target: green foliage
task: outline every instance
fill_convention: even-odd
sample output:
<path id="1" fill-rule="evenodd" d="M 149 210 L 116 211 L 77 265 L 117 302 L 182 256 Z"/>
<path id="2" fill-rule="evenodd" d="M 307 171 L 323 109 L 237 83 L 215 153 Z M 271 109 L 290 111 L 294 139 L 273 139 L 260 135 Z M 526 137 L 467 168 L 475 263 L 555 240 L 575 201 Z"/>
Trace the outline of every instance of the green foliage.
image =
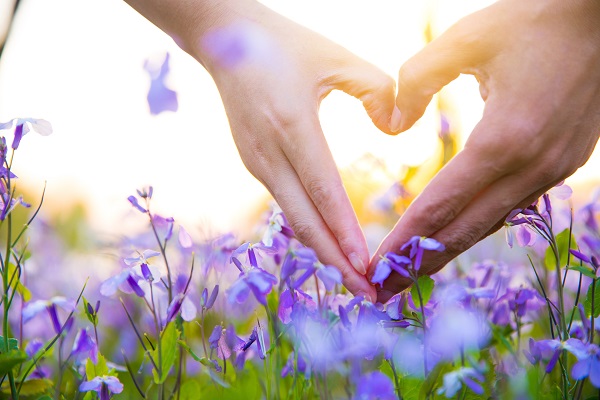
<path id="1" fill-rule="evenodd" d="M 201 391 L 201 387 L 200 383 L 196 380 L 190 379 L 183 383 L 179 392 L 179 400 L 197 400 Z"/>
<path id="2" fill-rule="evenodd" d="M 21 387 L 20 396 L 33 396 L 47 394 L 41 398 L 48 398 L 47 393 L 54 388 L 54 382 L 48 379 L 32 379 L 23 382 Z"/>
<path id="3" fill-rule="evenodd" d="M 577 245 L 575 239 L 570 230 L 568 228 L 557 234 L 555 238 L 558 252 L 560 259 L 559 258 L 560 266 L 562 267 L 567 265 L 570 256 L 569 249 L 577 249 Z M 544 259 L 544 263 L 547 268 L 552 270 L 556 268 L 556 258 L 551 245 L 546 250 Z"/>
<path id="4" fill-rule="evenodd" d="M 404 400 L 420 400 L 420 396 L 421 388 L 424 383 L 423 379 L 412 376 L 406 376 L 399 379 L 400 392 Z"/>
<path id="5" fill-rule="evenodd" d="M 595 279 L 593 283 L 589 285 L 584 305 L 585 312 L 588 317 L 592 315 L 592 299 L 593 301 L 593 315 L 596 319 L 600 314 L 600 279 Z"/>
<path id="6" fill-rule="evenodd" d="M 31 300 L 31 292 L 21 283 L 20 279 L 19 272 L 16 267 L 13 263 L 8 263 L 8 267 L 7 276 L 9 279 L 10 287 L 22 296 L 23 300 L 26 302 Z"/>
<path id="7" fill-rule="evenodd" d="M 177 351 L 178 339 L 180 335 L 180 331 L 176 327 L 175 323 L 170 323 L 165 328 L 161 334 L 160 343 L 151 353 L 152 357 L 158 365 L 160 370 L 153 369 L 154 382 L 157 384 L 161 384 L 165 382 L 169 375 L 169 371 L 174 364 L 176 359 Z M 159 355 L 159 350 L 160 352 L 160 358 Z"/>
<path id="8" fill-rule="evenodd" d="M 416 283 L 412 286 L 411 291 L 411 295 L 414 303 L 417 308 L 421 307 L 421 303 L 416 285 L 418 285 L 424 305 L 428 303 L 435 285 L 434 281 L 430 276 L 424 275 L 419 277 Z"/>
<path id="9" fill-rule="evenodd" d="M 27 355 L 24 351 L 18 350 L 8 350 L 10 351 L 0 354 L 0 377 L 6 374 L 9 372 L 15 367 L 24 363 L 27 359 Z"/>
<path id="10" fill-rule="evenodd" d="M 432 395 L 439 384 L 440 384 L 445 373 L 449 372 L 451 369 L 451 365 L 447 363 L 440 363 L 435 366 L 433 370 L 429 372 L 419 391 L 419 400 L 424 400 L 428 399 Z"/>
<path id="11" fill-rule="evenodd" d="M 8 349 L 6 348 L 6 344 L 3 336 L 0 336 L 0 353 L 6 353 L 7 351 L 14 350 L 18 350 L 19 346 L 18 345 L 18 340 L 15 338 L 8 338 Z"/>
<path id="12" fill-rule="evenodd" d="M 88 381 L 96 377 L 100 376 L 111 375 L 105 358 L 102 354 L 98 354 L 98 361 L 95 365 L 91 360 L 92 359 L 87 359 L 86 366 L 86 376 Z"/>
<path id="13" fill-rule="evenodd" d="M 589 277 L 589 278 L 593 279 L 595 278 L 595 274 L 593 270 L 589 267 L 584 265 L 577 265 L 573 266 L 569 266 L 569 270 L 571 270 L 579 272 L 585 276 Z"/>

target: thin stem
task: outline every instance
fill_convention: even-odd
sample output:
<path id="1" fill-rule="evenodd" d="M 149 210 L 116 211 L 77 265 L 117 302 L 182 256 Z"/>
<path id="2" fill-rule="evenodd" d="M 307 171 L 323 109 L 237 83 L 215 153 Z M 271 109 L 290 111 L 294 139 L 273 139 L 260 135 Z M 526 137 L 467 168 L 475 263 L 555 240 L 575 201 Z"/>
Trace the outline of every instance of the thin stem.
<path id="1" fill-rule="evenodd" d="M 598 278 L 596 278 L 592 281 L 591 298 L 591 318 L 590 316 L 591 324 L 589 336 L 590 337 L 589 342 L 589 343 L 593 343 L 594 339 L 595 323 L 595 317 L 594 319 L 595 311 L 595 295 L 596 283 L 598 282 Z"/>
<path id="2" fill-rule="evenodd" d="M 555 339 L 554 328 L 553 324 L 558 328 L 558 324 L 555 319 L 552 310 L 551 306 L 551 302 L 547 295 L 543 285 L 531 258 L 528 254 L 527 256 L 528 258 L 533 270 L 545 300 L 548 306 L 548 309 L 551 334 L 552 339 Z"/>
<path id="3" fill-rule="evenodd" d="M 168 285 L 167 283 L 168 299 L 168 303 L 170 304 L 172 300 L 172 288 L 173 282 L 170 268 L 166 254 L 166 248 L 167 240 L 164 241 L 164 246 L 160 239 L 152 218 L 149 207 L 148 206 L 148 210 L 147 214 L 155 237 L 159 246 L 165 265 L 167 272 L 167 277 Z"/>
<path id="4" fill-rule="evenodd" d="M 422 294 L 419 286 L 417 276 L 413 277 L 415 286 L 417 290 L 420 306 L 422 317 L 423 339 L 423 354 L 425 355 L 424 360 L 424 367 L 425 377 L 428 373 L 427 354 L 428 354 L 427 347 L 427 342 L 426 338 L 427 334 L 425 309 L 424 307 Z"/>
<path id="5" fill-rule="evenodd" d="M 392 358 L 391 360 L 387 360 L 390 366 L 393 373 L 395 387 L 398 399 L 402 399 L 398 375 Z"/>

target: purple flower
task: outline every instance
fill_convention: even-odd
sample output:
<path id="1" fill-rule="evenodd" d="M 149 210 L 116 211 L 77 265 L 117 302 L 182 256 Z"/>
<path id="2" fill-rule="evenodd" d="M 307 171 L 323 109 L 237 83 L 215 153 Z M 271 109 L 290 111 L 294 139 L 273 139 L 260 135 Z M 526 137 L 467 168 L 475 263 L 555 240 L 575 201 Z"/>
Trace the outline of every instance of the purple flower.
<path id="1" fill-rule="evenodd" d="M 291 317 L 295 304 L 303 304 L 309 311 L 313 311 L 317 309 L 317 306 L 311 296 L 300 290 L 286 289 L 280 296 L 279 301 L 278 316 L 282 323 L 287 324 L 291 322 Z"/>
<path id="2" fill-rule="evenodd" d="M 211 309 L 217 297 L 219 290 L 219 285 L 215 285 L 215 286 L 212 291 L 210 297 L 208 297 L 208 292 L 207 288 L 204 288 L 201 297 L 201 306 L 207 310 Z"/>
<path id="3" fill-rule="evenodd" d="M 148 210 L 140 205 L 137 198 L 136 197 L 132 195 L 133 196 L 129 196 L 127 199 L 131 204 L 131 205 L 142 213 L 147 213 L 148 211 Z"/>
<path id="4" fill-rule="evenodd" d="M 545 370 L 546 373 L 550 373 L 555 366 L 563 350 L 567 350 L 579 359 L 585 358 L 588 353 L 588 347 L 578 339 L 570 338 L 563 342 L 555 339 L 552 339 L 536 341 L 532 339 L 529 340 L 529 352 L 524 351 L 524 354 L 530 363 L 535 364 L 542 360 L 548 360 Z"/>
<path id="5" fill-rule="evenodd" d="M 597 344 L 593 344 L 584 345 L 586 351 L 582 354 L 578 354 L 578 361 L 572 366 L 571 374 L 574 379 L 579 380 L 589 377 L 590 381 L 595 388 L 600 388 L 600 349 Z"/>
<path id="6" fill-rule="evenodd" d="M 445 374 L 443 378 L 443 387 L 438 390 L 438 394 L 444 394 L 448 398 L 454 397 L 462 387 L 462 384 L 464 384 L 477 395 L 481 395 L 484 393 L 484 389 L 478 381 L 484 381 L 484 376 L 479 372 L 473 368 L 467 367 L 463 367 L 456 371 L 453 371 Z"/>
<path id="7" fill-rule="evenodd" d="M 164 323 L 167 324 L 175 318 L 180 311 L 181 313 L 181 317 L 183 320 L 188 322 L 193 321 L 196 316 L 197 309 L 193 302 L 187 297 L 185 293 L 180 293 L 174 297 L 171 303 L 167 309 L 167 318 Z"/>
<path id="8" fill-rule="evenodd" d="M 91 391 L 95 391 L 98 395 L 101 400 L 109 400 L 112 396 L 112 394 L 117 394 L 122 392 L 124 387 L 117 377 L 104 375 L 96 377 L 89 381 L 83 381 L 79 387 L 79 391 L 84 392 Z"/>
<path id="9" fill-rule="evenodd" d="M 397 398 L 394 389 L 394 387 L 389 377 L 381 372 L 377 371 L 373 371 L 360 377 L 357 384 L 356 396 L 353 398 L 356 400 L 369 400 L 373 399 L 388 400 L 386 399 L 392 400 Z"/>
<path id="10" fill-rule="evenodd" d="M 299 353 L 296 358 L 296 354 L 292 351 L 289 356 L 287 361 L 281 372 L 281 377 L 285 377 L 291 374 L 293 374 L 295 369 L 297 369 L 297 372 L 304 374 L 306 376 L 310 376 L 310 369 L 304 358 Z M 296 364 L 296 368 L 294 368 L 294 364 Z"/>
<path id="11" fill-rule="evenodd" d="M 74 343 L 73 347 L 71 351 L 71 356 L 80 361 L 90 358 L 95 365 L 98 361 L 98 347 L 96 343 L 92 337 L 88 334 L 87 329 L 81 329 L 77 334 Z"/>
<path id="12" fill-rule="evenodd" d="M 388 278 L 392 270 L 405 277 L 409 277 L 408 267 L 411 265 L 411 261 L 408 257 L 399 255 L 392 252 L 388 252 L 381 259 L 376 266 L 375 272 L 371 278 L 371 282 L 383 286 L 383 282 Z"/>
<path id="13" fill-rule="evenodd" d="M 442 307 L 430 320 L 430 327 L 426 339 L 429 349 L 437 354 L 442 358 L 451 361 L 463 352 L 480 348 L 486 344 L 490 336 L 490 331 L 485 316 L 477 311 L 453 307 Z"/>
<path id="14" fill-rule="evenodd" d="M 168 241 L 171 237 L 173 232 L 174 222 L 174 218 L 170 217 L 163 217 L 159 215 L 155 214 L 152 217 L 152 221 L 157 230 L 159 230 L 162 234 L 163 240 Z"/>
<path id="15" fill-rule="evenodd" d="M 179 243 L 182 248 L 187 249 L 191 248 L 193 244 L 192 238 L 182 225 L 179 226 L 178 241 Z"/>
<path id="16" fill-rule="evenodd" d="M 166 111 L 177 111 L 178 107 L 177 93 L 166 86 L 165 81 L 167 79 L 169 72 L 169 62 L 170 54 L 167 52 L 161 66 L 152 65 L 147 59 L 144 64 L 144 69 L 149 73 L 151 80 L 149 91 L 147 97 L 148 104 L 152 115 L 156 115 Z"/>
<path id="17" fill-rule="evenodd" d="M 415 271 L 419 271 L 421 264 L 423 255 L 425 250 L 436 251 L 440 252 L 445 250 L 445 246 L 439 242 L 434 239 L 418 236 L 414 236 L 402 246 L 400 250 L 404 250 L 410 247 L 410 251 L 409 256 L 412 261 L 412 266 Z"/>
<path id="18" fill-rule="evenodd" d="M 331 291 L 334 288 L 336 284 L 341 284 L 342 280 L 342 275 L 336 267 L 332 266 L 326 266 L 318 262 L 317 267 L 316 275 L 323 283 L 327 291 Z"/>
<path id="19" fill-rule="evenodd" d="M 260 268 L 250 268 L 241 272 L 238 278 L 227 291 L 228 299 L 231 303 L 244 303 L 247 299 L 251 291 L 261 304 L 266 305 L 266 296 L 271 290 L 273 285 L 277 283 L 277 279 L 275 276 Z"/>
<path id="20" fill-rule="evenodd" d="M 274 238 L 277 233 L 281 233 L 287 237 L 290 238 L 294 236 L 292 229 L 287 225 L 287 221 L 284 216 L 282 211 L 279 206 L 275 204 L 272 211 L 271 215 L 269 218 L 265 232 L 262 239 L 262 243 L 267 247 L 272 247 L 274 243 Z"/>
<path id="21" fill-rule="evenodd" d="M 17 149 L 23 136 L 24 136 L 31 130 L 32 130 L 43 136 L 49 136 L 52 132 L 52 125 L 47 121 L 42 119 L 24 118 L 16 118 L 4 123 L 0 123 L 0 131 L 10 129 L 15 125 L 14 138 L 11 148 L 15 150 Z"/>
<path id="22" fill-rule="evenodd" d="M 56 334 L 60 333 L 62 329 L 62 326 L 59 320 L 57 309 L 57 306 L 68 312 L 71 312 L 75 310 L 75 301 L 73 300 L 67 299 L 61 296 L 57 296 L 47 300 L 39 300 L 27 303 L 22 312 L 23 319 L 23 323 L 26 323 L 42 311 L 46 310 L 51 318 L 52 324 Z"/>
<path id="23" fill-rule="evenodd" d="M 241 348 L 244 352 L 248 350 L 252 344 L 256 342 L 257 346 L 258 354 L 261 359 L 265 359 L 265 353 L 264 351 L 265 347 L 264 336 L 261 327 L 255 327 L 247 341 L 245 342 Z"/>

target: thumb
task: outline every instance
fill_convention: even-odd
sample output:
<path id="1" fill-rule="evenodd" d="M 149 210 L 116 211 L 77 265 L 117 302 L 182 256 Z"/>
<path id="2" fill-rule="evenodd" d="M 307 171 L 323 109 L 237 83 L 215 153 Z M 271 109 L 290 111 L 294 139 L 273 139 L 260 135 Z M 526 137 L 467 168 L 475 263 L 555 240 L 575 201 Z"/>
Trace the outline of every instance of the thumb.
<path id="1" fill-rule="evenodd" d="M 375 66 L 355 56 L 353 56 L 352 62 L 346 63 L 346 67 L 335 76 L 332 86 L 335 89 L 341 90 L 361 101 L 367 113 L 376 127 L 385 133 L 390 134 L 394 134 L 390 128 L 390 123 L 393 109 L 396 90 L 396 85 L 394 79 Z"/>
<path id="2" fill-rule="evenodd" d="M 482 23 L 486 18 L 481 10 L 462 19 L 404 63 L 399 70 L 398 83 L 398 92 L 396 103 L 401 115 L 401 120 L 390 128 L 395 131 L 401 132 L 410 128 L 424 113 L 433 96 L 462 73 L 467 73 L 475 75 L 481 78 L 485 75 L 481 68 L 493 53 L 495 47 L 491 41 L 493 28 Z"/>

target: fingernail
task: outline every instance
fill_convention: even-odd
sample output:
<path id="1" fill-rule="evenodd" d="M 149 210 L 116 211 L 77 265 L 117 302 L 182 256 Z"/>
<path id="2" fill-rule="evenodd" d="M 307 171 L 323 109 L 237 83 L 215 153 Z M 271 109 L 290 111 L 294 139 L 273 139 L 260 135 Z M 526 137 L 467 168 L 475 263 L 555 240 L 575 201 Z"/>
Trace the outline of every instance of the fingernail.
<path id="1" fill-rule="evenodd" d="M 364 292 L 360 291 L 358 291 L 355 296 L 358 297 L 358 296 L 362 296 L 366 302 L 367 301 L 373 303 L 373 299 L 372 299 L 371 295 L 368 294 Z"/>
<path id="2" fill-rule="evenodd" d="M 348 257 L 351 264 L 357 272 L 358 272 L 362 275 L 366 275 L 366 269 L 364 264 L 362 260 L 358 254 L 356 253 L 351 253 Z"/>
<path id="3" fill-rule="evenodd" d="M 390 130 L 395 133 L 399 131 L 400 130 L 401 122 L 401 113 L 398 107 L 394 105 L 394 110 L 393 110 L 389 125 Z"/>

